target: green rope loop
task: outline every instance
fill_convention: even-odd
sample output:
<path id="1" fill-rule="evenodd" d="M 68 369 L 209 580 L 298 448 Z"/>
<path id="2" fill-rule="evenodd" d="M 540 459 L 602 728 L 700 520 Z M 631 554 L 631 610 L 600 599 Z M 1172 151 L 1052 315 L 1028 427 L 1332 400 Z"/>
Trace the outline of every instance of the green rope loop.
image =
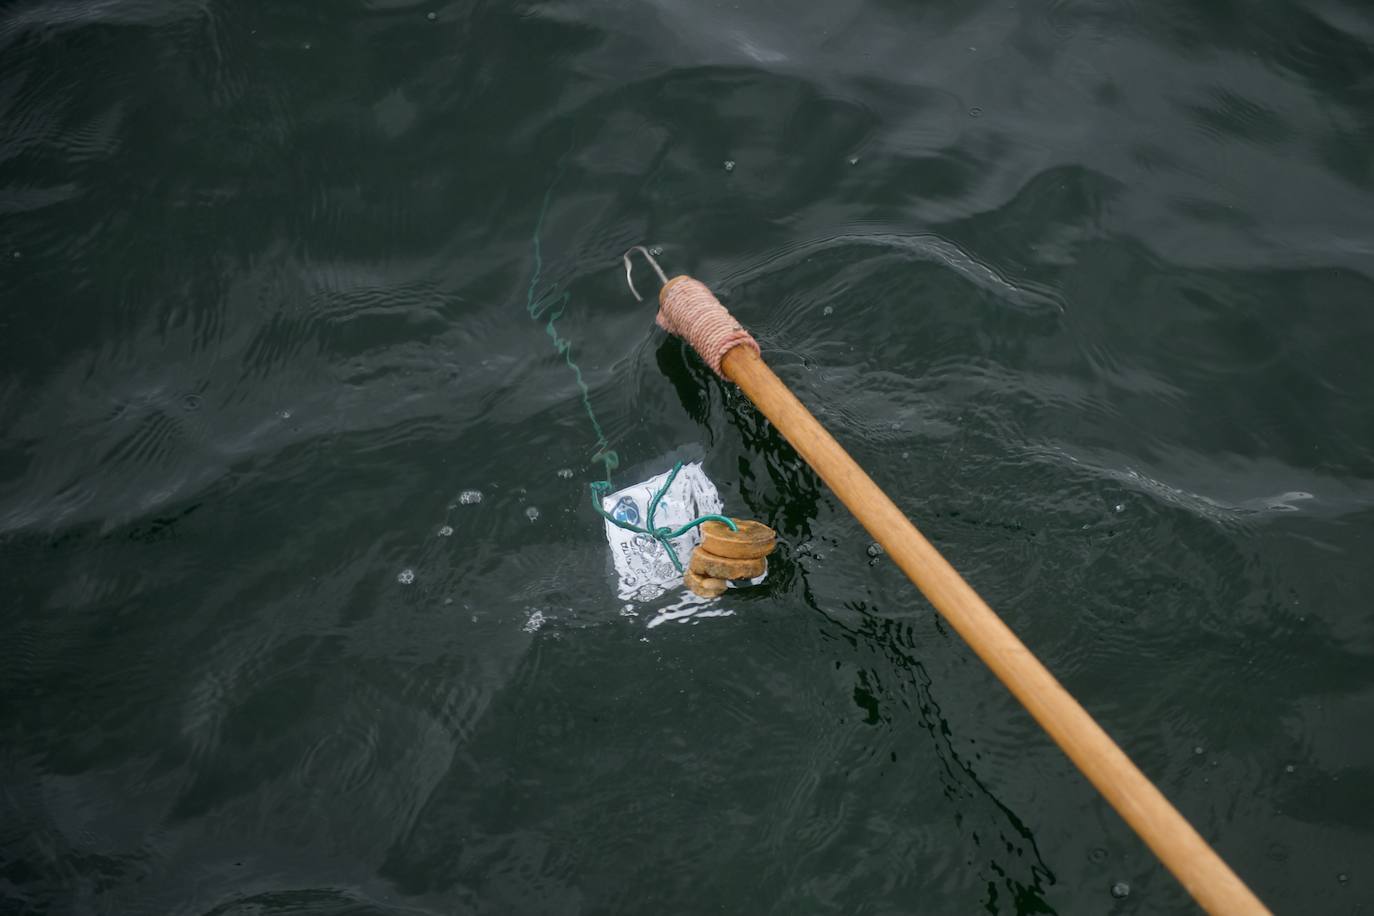
<path id="1" fill-rule="evenodd" d="M 664 526 L 654 526 L 655 516 L 659 503 L 671 486 L 683 465 L 683 461 L 678 461 L 662 486 L 652 497 L 648 509 L 645 527 L 636 526 L 616 518 L 604 509 L 600 499 L 609 493 L 611 485 L 609 479 L 593 482 L 590 486 L 593 507 L 605 520 L 624 530 L 651 537 L 663 547 L 678 572 L 683 572 L 684 568 L 670 541 L 708 521 L 719 521 L 725 524 L 733 531 L 738 531 L 736 523 L 730 518 L 716 514 L 703 515 L 675 529 Z"/>

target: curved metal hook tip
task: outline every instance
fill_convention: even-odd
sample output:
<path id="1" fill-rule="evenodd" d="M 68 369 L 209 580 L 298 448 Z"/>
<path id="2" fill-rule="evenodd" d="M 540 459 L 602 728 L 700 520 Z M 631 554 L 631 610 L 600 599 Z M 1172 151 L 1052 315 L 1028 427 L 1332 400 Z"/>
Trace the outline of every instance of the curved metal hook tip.
<path id="1" fill-rule="evenodd" d="M 631 248 L 625 252 L 622 258 L 625 267 L 627 283 L 636 300 L 643 302 L 642 298 L 633 284 L 631 254 L 637 251 L 641 253 L 651 266 L 663 284 L 667 285 L 668 279 L 660 266 L 653 256 L 645 246 L 639 245 Z"/>

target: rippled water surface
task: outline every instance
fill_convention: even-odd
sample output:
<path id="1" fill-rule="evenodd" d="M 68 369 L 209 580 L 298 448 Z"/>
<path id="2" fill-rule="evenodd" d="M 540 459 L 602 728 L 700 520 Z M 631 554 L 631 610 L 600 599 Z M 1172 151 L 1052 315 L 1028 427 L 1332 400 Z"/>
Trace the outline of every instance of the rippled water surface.
<path id="1" fill-rule="evenodd" d="M 1166 913 L 1188 911 L 1188 896 L 1095 793 L 750 405 L 659 329 L 626 289 L 617 257 L 641 241 L 712 286 L 755 333 L 780 374 L 1271 907 L 1292 914 L 1374 912 L 1374 408 L 1374 12 L 1359 0 L 689 3 L 157 0 L 10 0 L 0 14 L 0 914 Z M 617 600 L 603 531 L 587 500 L 597 442 L 569 356 L 628 485 L 697 453 L 732 512 L 768 521 L 783 538 L 768 582 L 700 616 Z"/>

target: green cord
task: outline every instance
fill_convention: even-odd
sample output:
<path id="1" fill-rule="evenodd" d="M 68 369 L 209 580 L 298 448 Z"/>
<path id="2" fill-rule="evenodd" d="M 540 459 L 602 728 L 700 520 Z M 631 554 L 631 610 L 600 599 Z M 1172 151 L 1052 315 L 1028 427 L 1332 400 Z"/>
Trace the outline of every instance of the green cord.
<path id="1" fill-rule="evenodd" d="M 683 465 L 683 461 L 678 461 L 662 486 L 652 497 L 648 509 L 645 527 L 636 526 L 616 518 L 604 509 L 600 501 L 610 490 L 610 479 L 594 482 L 590 485 L 593 507 L 607 521 L 624 530 L 649 536 L 658 541 L 666 551 L 676 570 L 680 573 L 685 570 L 670 541 L 710 520 L 725 523 L 733 532 L 738 530 L 736 523 L 730 518 L 717 514 L 702 515 L 674 530 L 666 526 L 658 527 L 654 525 L 656 511 L 661 500 L 671 486 Z"/>
<path id="2" fill-rule="evenodd" d="M 564 171 L 566 160 L 572 149 L 571 145 L 558 160 L 553 181 L 545 192 L 532 235 L 533 269 L 528 286 L 526 308 L 530 319 L 545 322 L 545 332 L 573 374 L 584 411 L 596 436 L 595 451 L 591 458 L 592 462 L 601 464 L 604 470 L 604 484 L 610 485 L 612 472 L 619 466 L 619 456 L 612 447 L 592 407 L 590 392 L 582 373 L 572 354 L 572 342 L 561 335 L 555 323 L 563 316 L 571 297 L 567 290 L 559 291 L 553 283 L 544 291 L 540 291 L 543 272 L 542 229 L 551 204 L 553 192 Z"/>
<path id="3" fill-rule="evenodd" d="M 683 463 L 678 462 L 664 484 L 654 495 L 648 508 L 647 527 L 641 528 L 614 518 L 601 506 L 601 497 L 612 491 L 611 474 L 619 466 L 619 456 L 612 448 L 592 407 L 589 389 L 572 354 L 572 343 L 559 333 L 556 323 L 563 315 L 571 295 L 552 286 L 541 294 L 540 289 L 543 270 L 541 235 L 554 189 L 562 175 L 567 157 L 572 148 L 570 143 L 569 149 L 558 161 L 553 181 L 545 193 L 532 236 L 533 258 L 534 265 L 527 293 L 526 309 L 530 319 L 545 321 L 545 331 L 573 374 L 584 410 L 597 437 L 596 450 L 590 460 L 601 464 L 605 474 L 604 479 L 590 483 L 593 507 L 604 518 L 621 529 L 650 536 L 661 544 L 678 572 L 683 572 L 683 566 L 669 541 L 710 520 L 722 521 L 733 531 L 738 529 L 732 519 L 719 515 L 704 515 L 674 530 L 654 526 L 655 513 L 661 500 L 672 484 Z"/>

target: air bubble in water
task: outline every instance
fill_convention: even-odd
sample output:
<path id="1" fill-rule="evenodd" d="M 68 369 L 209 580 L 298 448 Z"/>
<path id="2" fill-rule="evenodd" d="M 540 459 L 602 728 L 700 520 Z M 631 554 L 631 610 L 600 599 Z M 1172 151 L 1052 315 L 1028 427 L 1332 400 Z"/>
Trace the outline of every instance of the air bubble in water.
<path id="1" fill-rule="evenodd" d="M 857 165 L 859 161 L 859 157 L 855 156 L 851 156 L 848 160 L 849 165 L 853 166 Z"/>
<path id="2" fill-rule="evenodd" d="M 1111 889 L 1111 893 L 1114 898 L 1122 899 L 1127 897 L 1130 892 L 1129 884 L 1123 881 L 1119 881 L 1112 885 Z"/>
<path id="3" fill-rule="evenodd" d="M 828 305 L 823 308 L 823 315 L 828 316 L 832 315 L 834 311 L 834 307 Z"/>
<path id="4" fill-rule="evenodd" d="M 879 557 L 885 553 L 884 548 L 876 542 L 872 542 L 867 548 L 867 553 L 870 558 L 875 558 Z"/>
<path id="5" fill-rule="evenodd" d="M 480 490 L 472 489 L 462 491 L 459 495 L 457 502 L 461 505 L 473 505 L 482 502 L 483 495 Z"/>
<path id="6" fill-rule="evenodd" d="M 411 585 L 415 580 L 415 572 L 411 569 L 407 568 L 402 570 L 397 576 L 397 581 L 403 585 Z"/>
<path id="7" fill-rule="evenodd" d="M 439 537 L 450 537 L 454 532 L 453 526 L 445 525 L 438 529 L 437 533 Z"/>
<path id="8" fill-rule="evenodd" d="M 525 509 L 525 515 L 529 521 L 533 523 L 539 519 L 540 513 L 537 507 L 534 506 L 530 506 Z"/>
<path id="9" fill-rule="evenodd" d="M 569 468 L 561 468 L 556 472 L 558 477 L 562 479 L 571 479 L 574 474 L 573 470 Z"/>
<path id="10" fill-rule="evenodd" d="M 662 246 L 655 245 L 649 248 L 650 254 L 656 257 L 661 256 L 664 250 Z"/>
<path id="11" fill-rule="evenodd" d="M 279 419 L 284 420 L 290 419 L 292 416 L 292 411 L 288 409 L 282 409 L 277 411 L 276 415 Z"/>
<path id="12" fill-rule="evenodd" d="M 734 160 L 726 160 L 724 163 L 724 167 L 725 171 L 730 172 L 734 170 L 736 164 Z"/>
<path id="13" fill-rule="evenodd" d="M 534 632 L 540 629 L 543 625 L 545 621 L 545 617 L 541 611 L 536 610 L 530 614 L 523 628 L 527 632 Z"/>
<path id="14" fill-rule="evenodd" d="M 431 22 L 437 21 L 438 16 L 436 12 L 431 11 L 426 14 L 427 20 Z"/>

